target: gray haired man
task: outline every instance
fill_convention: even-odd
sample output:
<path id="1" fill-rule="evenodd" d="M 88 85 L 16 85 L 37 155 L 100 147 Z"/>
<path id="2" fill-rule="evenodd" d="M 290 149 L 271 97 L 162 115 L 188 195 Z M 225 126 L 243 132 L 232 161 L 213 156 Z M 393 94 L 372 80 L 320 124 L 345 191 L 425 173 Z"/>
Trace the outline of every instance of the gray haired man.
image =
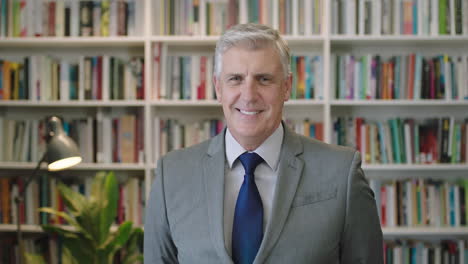
<path id="1" fill-rule="evenodd" d="M 286 127 L 282 120 L 283 105 L 290 95 L 292 83 L 289 61 L 289 48 L 277 31 L 266 26 L 253 24 L 245 24 L 232 27 L 221 36 L 216 48 L 214 81 L 217 97 L 222 106 L 227 126 L 223 132 L 210 140 L 189 148 L 171 152 L 158 161 L 156 176 L 149 199 L 146 212 L 144 250 L 145 263 L 349 263 L 376 264 L 383 263 L 382 234 L 373 193 L 362 173 L 360 154 L 352 149 L 330 145 L 298 135 Z"/>

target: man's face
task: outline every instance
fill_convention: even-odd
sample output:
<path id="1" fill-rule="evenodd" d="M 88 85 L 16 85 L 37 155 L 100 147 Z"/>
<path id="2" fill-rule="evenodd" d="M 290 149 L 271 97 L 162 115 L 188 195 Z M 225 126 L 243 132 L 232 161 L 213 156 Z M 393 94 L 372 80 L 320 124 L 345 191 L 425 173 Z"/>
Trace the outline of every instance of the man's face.
<path id="1" fill-rule="evenodd" d="M 256 148 L 267 138 L 273 133 L 280 123 L 282 118 L 283 103 L 289 99 L 291 87 L 291 76 L 285 79 L 283 73 L 279 55 L 273 47 L 269 47 L 253 50 L 241 47 L 232 47 L 223 54 L 222 69 L 218 80 L 215 76 L 214 82 L 218 100 L 222 105 L 228 128 L 236 140 L 242 144 L 248 143 Z"/>

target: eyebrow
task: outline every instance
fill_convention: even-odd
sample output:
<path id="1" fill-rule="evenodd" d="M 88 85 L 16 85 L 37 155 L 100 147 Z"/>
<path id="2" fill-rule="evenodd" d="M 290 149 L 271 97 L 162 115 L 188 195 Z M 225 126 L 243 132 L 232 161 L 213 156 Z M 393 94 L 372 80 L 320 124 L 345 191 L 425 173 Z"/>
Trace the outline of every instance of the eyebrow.
<path id="1" fill-rule="evenodd" d="M 275 76 L 275 74 L 273 73 L 257 73 L 253 75 L 256 77 L 261 76 Z"/>
<path id="2" fill-rule="evenodd" d="M 274 76 L 277 74 L 275 73 L 264 72 L 261 72 L 253 74 L 254 77 L 263 76 Z M 228 73 L 227 72 L 226 77 L 237 76 L 245 76 L 245 74 L 241 73 Z"/>
<path id="3" fill-rule="evenodd" d="M 245 74 L 237 73 L 229 73 L 225 75 L 223 79 L 227 80 L 228 79 L 232 77 L 236 77 L 238 76 L 243 77 L 244 75 Z"/>

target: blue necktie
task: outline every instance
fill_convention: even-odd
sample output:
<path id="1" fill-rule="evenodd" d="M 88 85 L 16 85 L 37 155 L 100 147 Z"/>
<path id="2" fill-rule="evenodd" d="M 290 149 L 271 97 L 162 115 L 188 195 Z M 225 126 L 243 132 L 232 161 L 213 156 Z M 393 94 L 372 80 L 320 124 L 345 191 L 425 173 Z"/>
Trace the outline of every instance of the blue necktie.
<path id="1" fill-rule="evenodd" d="M 264 161 L 258 154 L 246 152 L 239 157 L 239 159 L 245 170 L 244 180 L 240 189 L 235 209 L 232 236 L 232 255 L 234 263 L 239 264 L 251 264 L 255 259 L 263 237 L 263 207 L 260 195 L 255 182 L 254 172 L 258 164 Z"/>

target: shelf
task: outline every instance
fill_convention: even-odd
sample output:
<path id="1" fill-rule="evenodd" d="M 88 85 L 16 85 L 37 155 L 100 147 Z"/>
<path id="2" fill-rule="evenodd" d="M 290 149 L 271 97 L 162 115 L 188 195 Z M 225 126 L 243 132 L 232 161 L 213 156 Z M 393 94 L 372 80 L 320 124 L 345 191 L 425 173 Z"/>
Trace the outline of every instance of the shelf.
<path id="1" fill-rule="evenodd" d="M 0 38 L 0 47 L 16 48 L 23 47 L 71 47 L 143 47 L 145 42 L 145 37 L 129 37 L 123 36 L 121 37 L 37 37 L 15 38 L 10 37 L 4 38 Z"/>
<path id="2" fill-rule="evenodd" d="M 453 35 L 435 36 L 426 36 L 404 35 L 382 35 L 378 36 L 374 35 L 331 35 L 330 40 L 332 45 L 376 45 L 380 44 L 389 45 L 396 45 L 400 46 L 405 45 L 405 46 L 412 45 L 428 44 L 439 45 L 453 45 L 468 44 L 468 36 Z"/>
<path id="3" fill-rule="evenodd" d="M 92 170 L 90 171 L 98 170 L 102 170 L 125 171 L 142 171 L 146 168 L 145 164 L 115 163 L 81 163 L 67 170 L 67 171 L 80 170 Z M 28 170 L 33 170 L 38 163 L 32 162 L 0 162 L 0 169 Z M 46 169 L 45 165 L 41 167 Z"/>
<path id="4" fill-rule="evenodd" d="M 320 106 L 325 105 L 324 101 L 322 100 L 301 99 L 296 99 L 294 100 L 290 100 L 285 102 L 285 106 L 312 106 L 310 105 Z"/>
<path id="5" fill-rule="evenodd" d="M 163 42 L 171 46 L 215 46 L 220 36 L 153 36 L 150 38 L 152 42 Z M 284 36 L 283 39 L 287 41 L 289 45 L 314 44 L 322 44 L 325 39 L 323 36 Z"/>
<path id="6" fill-rule="evenodd" d="M 221 107 L 220 103 L 218 101 L 214 100 L 168 100 L 162 99 L 160 100 L 156 100 L 151 102 L 152 107 L 153 106 L 166 106 L 171 107 L 175 106 L 180 107 L 205 107 L 210 106 Z"/>
<path id="7" fill-rule="evenodd" d="M 468 236 L 468 227 L 386 227 L 382 229 L 384 236 L 409 236 L 413 237 L 418 236 L 437 236 L 441 237 L 446 236 Z"/>
<path id="8" fill-rule="evenodd" d="M 17 107 L 114 107 L 123 106 L 121 107 L 144 106 L 146 103 L 142 100 L 114 100 L 102 101 L 96 100 L 74 101 L 41 101 L 17 100 L 1 101 L 0 99 L 0 106 Z M 332 100 L 330 103 L 331 106 L 395 106 L 393 105 L 402 106 L 468 106 L 468 100 Z M 220 106 L 219 102 L 215 100 L 154 100 L 149 103 L 153 106 L 178 106 L 182 107 L 207 106 Z M 325 105 L 324 100 L 318 100 L 298 99 L 296 100 L 290 100 L 285 103 L 285 105 Z"/>
<path id="9" fill-rule="evenodd" d="M 468 100 L 443 100 L 445 99 L 439 100 L 430 99 L 418 100 L 402 100 L 398 99 L 394 100 L 387 100 L 377 99 L 375 100 L 333 100 L 330 102 L 331 106 L 468 106 Z"/>
<path id="10" fill-rule="evenodd" d="M 385 237 L 386 236 L 412 236 L 410 237 L 419 236 L 459 236 L 463 235 L 464 236 L 468 235 L 468 227 L 437 227 L 439 228 L 433 227 L 385 227 L 381 229 Z M 42 228 L 38 225 L 22 225 L 21 227 L 23 232 L 28 233 L 43 233 Z M 16 232 L 16 224 L 0 224 L 0 232 Z M 114 225 L 111 229 L 114 231 L 118 228 Z M 73 229 L 69 226 L 64 227 L 70 230 Z"/>
<path id="11" fill-rule="evenodd" d="M 145 73 L 143 80 L 147 97 L 143 100 L 113 100 L 101 101 L 95 100 L 43 101 L 24 100 L 12 101 L 0 101 L 0 114 L 5 120 L 14 119 L 39 119 L 46 115 L 59 113 L 66 119 L 88 117 L 96 118 L 100 115 L 111 118 L 126 114 L 142 114 L 144 138 L 143 136 L 145 162 L 136 164 L 108 163 L 82 163 L 58 174 L 45 173 L 46 165 L 42 164 L 41 173 L 59 177 L 74 182 L 80 182 L 87 177 L 91 177 L 99 171 L 114 171 L 120 183 L 132 176 L 143 181 L 144 194 L 148 197 L 154 177 L 156 166 L 155 159 L 160 156 L 155 149 L 154 139 L 160 136 L 160 131 L 156 131 L 158 118 L 180 119 L 182 122 L 205 121 L 212 118 L 223 119 L 221 104 L 216 100 L 156 100 L 150 97 L 159 78 L 154 78 L 155 44 L 162 43 L 166 55 L 178 55 L 183 56 L 195 54 L 212 55 L 220 36 L 154 35 L 156 22 L 154 18 L 155 0 L 141 0 L 144 4 L 143 17 L 137 25 L 143 35 L 135 36 L 93 37 L 0 37 L 0 52 L 5 60 L 19 61 L 25 56 L 47 54 L 74 64 L 80 56 L 96 56 L 103 55 L 127 58 L 135 56 L 143 57 Z M 398 54 L 420 53 L 429 56 L 448 53 L 452 55 L 466 54 L 468 43 L 468 35 L 417 36 L 413 35 L 347 35 L 331 34 L 333 1 L 323 1 L 322 20 L 320 24 L 326 34 L 302 36 L 294 35 L 282 35 L 294 55 L 320 54 L 322 58 L 322 72 L 323 76 L 322 89 L 325 100 L 290 100 L 285 102 L 284 117 L 294 119 L 299 122 L 305 119 L 315 122 L 322 121 L 324 138 L 327 143 L 332 142 L 334 118 L 340 116 L 360 116 L 373 120 L 384 120 L 395 117 L 421 119 L 437 116 L 453 116 L 459 120 L 468 116 L 468 100 L 341 100 L 335 99 L 334 75 L 335 54 L 378 54 L 385 58 Z M 367 179 L 374 180 L 377 185 L 388 180 L 406 180 L 418 178 L 431 178 L 438 181 L 454 182 L 460 179 L 468 179 L 468 164 L 362 164 Z M 383 232 L 385 237 L 407 238 L 416 237 L 459 237 L 468 238 L 468 226 L 460 227 L 417 227 L 384 227 Z M 0 162 L 0 177 L 26 177 L 36 166 L 37 162 Z M 44 234 L 40 225 L 22 225 L 22 231 L 30 236 L 39 236 Z M 14 237 L 16 230 L 16 224 L 0 224 L 0 236 L 4 233 Z M 244 9 L 240 21 L 248 19 Z M 301 20 L 296 20 L 293 27 L 298 27 Z M 0 142 L 0 151 L 4 150 Z M 63 226 L 71 231 L 70 226 Z"/>
<path id="12" fill-rule="evenodd" d="M 32 225 L 26 224 L 28 225 L 22 225 L 21 227 L 21 231 L 25 233 L 43 233 L 43 232 L 42 228 L 38 225 Z M 0 224 L 0 232 L 16 232 L 16 228 L 17 228 L 16 224 Z"/>
<path id="13" fill-rule="evenodd" d="M 368 171 L 468 171 L 468 164 L 363 164 L 362 166 L 363 170 Z"/>
<path id="14" fill-rule="evenodd" d="M 0 107 L 4 106 L 13 107 L 118 107 L 120 106 L 125 107 L 129 107 L 144 106 L 145 102 L 142 100 L 116 100 L 102 101 L 98 100 L 74 101 L 42 101 L 20 100 L 11 100 L 7 101 L 0 101 Z"/>
<path id="15" fill-rule="evenodd" d="M 151 103 L 152 106 L 162 106 L 193 107 L 205 107 L 210 106 L 221 107 L 221 105 L 218 101 L 214 100 L 156 100 Z M 298 99 L 296 100 L 290 100 L 285 103 L 285 106 L 301 106 L 322 105 L 326 104 L 322 100 L 318 100 Z"/>
<path id="16" fill-rule="evenodd" d="M 215 46 L 216 42 L 219 38 L 219 36 L 154 36 L 150 38 L 152 42 L 163 42 L 168 45 L 175 46 L 207 46 L 205 45 Z"/>
<path id="17" fill-rule="evenodd" d="M 30 224 L 24 225 L 25 224 L 21 225 L 21 231 L 25 233 L 40 234 L 44 233 L 40 225 L 28 225 Z M 0 224 L 0 232 L 16 232 L 16 224 Z M 68 230 L 73 230 L 73 226 L 63 225 L 61 227 Z M 117 227 L 118 226 L 115 225 L 111 226 L 111 232 L 113 232 L 117 231 Z M 135 226 L 137 227 L 144 228 L 140 226 L 139 226 Z"/>

